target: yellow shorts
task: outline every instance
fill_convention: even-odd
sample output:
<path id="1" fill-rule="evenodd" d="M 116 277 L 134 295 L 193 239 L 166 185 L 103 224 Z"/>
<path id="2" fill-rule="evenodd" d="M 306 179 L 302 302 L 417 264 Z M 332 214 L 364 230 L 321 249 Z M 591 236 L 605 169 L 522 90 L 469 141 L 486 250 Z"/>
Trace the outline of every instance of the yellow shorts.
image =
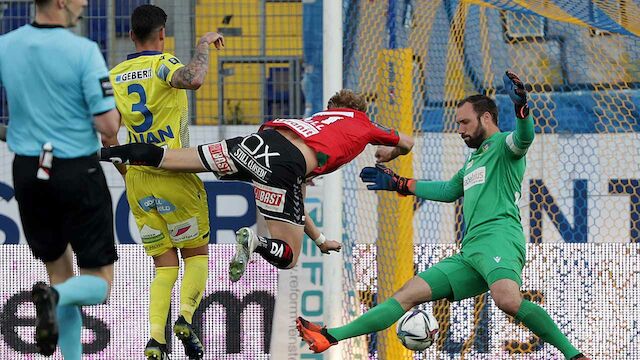
<path id="1" fill-rule="evenodd" d="M 130 168 L 126 175 L 126 186 L 127 198 L 132 212 L 135 218 L 146 253 L 150 256 L 158 256 L 172 248 L 193 248 L 208 244 L 210 235 L 209 219 L 207 197 L 203 183 L 196 174 L 179 173 L 163 174 L 140 171 Z"/>

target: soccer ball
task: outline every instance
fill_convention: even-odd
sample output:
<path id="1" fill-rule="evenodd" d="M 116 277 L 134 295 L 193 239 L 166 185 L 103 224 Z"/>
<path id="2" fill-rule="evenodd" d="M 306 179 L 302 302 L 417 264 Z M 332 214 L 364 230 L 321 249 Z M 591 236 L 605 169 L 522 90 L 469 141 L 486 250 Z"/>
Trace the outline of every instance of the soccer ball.
<path id="1" fill-rule="evenodd" d="M 422 310 L 418 309 L 411 309 L 402 316 L 397 323 L 397 327 L 396 329 L 398 338 L 406 348 L 415 351 L 423 351 L 434 343 L 438 330 L 438 325 L 437 321 L 433 315 Z"/>

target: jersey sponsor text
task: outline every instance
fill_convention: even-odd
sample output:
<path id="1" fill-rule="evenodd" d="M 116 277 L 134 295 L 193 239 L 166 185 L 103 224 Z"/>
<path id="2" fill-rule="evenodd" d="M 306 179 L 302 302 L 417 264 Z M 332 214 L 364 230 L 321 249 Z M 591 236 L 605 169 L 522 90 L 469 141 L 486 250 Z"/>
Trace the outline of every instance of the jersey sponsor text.
<path id="1" fill-rule="evenodd" d="M 485 183 L 486 173 L 486 167 L 482 166 L 474 170 L 470 173 L 464 176 L 463 185 L 464 191 L 466 191 L 470 188 L 477 185 Z"/>
<path id="2" fill-rule="evenodd" d="M 275 123 L 280 123 L 285 124 L 293 130 L 295 130 L 300 136 L 305 137 L 309 137 L 318 134 L 319 130 L 312 124 L 299 119 L 278 119 L 273 121 Z"/>
<path id="3" fill-rule="evenodd" d="M 151 68 L 136 70 L 126 72 L 115 76 L 115 82 L 120 83 L 127 82 L 135 80 L 142 80 L 149 79 L 153 77 L 153 72 Z"/>

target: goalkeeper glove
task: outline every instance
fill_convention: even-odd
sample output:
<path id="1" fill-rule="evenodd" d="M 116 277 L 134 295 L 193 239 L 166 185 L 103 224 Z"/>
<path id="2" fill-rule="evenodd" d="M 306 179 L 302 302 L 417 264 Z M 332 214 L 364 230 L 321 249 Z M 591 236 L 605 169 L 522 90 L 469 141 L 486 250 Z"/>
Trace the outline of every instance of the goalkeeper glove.
<path id="1" fill-rule="evenodd" d="M 514 103 L 515 107 L 516 116 L 521 119 L 523 119 L 527 117 L 529 113 L 529 108 L 527 104 L 527 94 L 524 85 L 517 75 L 510 71 L 506 71 L 503 77 L 504 86 L 509 96 Z"/>
<path id="2" fill-rule="evenodd" d="M 109 161 L 115 164 L 137 165 L 159 167 L 164 157 L 165 149 L 151 144 L 141 143 L 130 143 L 122 145 L 99 149 L 99 155 L 100 161 Z"/>
<path id="3" fill-rule="evenodd" d="M 395 191 L 402 195 L 411 195 L 414 193 L 409 189 L 409 185 L 416 180 L 408 178 L 401 177 L 388 168 L 378 163 L 375 167 L 364 167 L 359 175 L 363 182 L 372 184 L 367 185 L 367 189 L 372 190 L 380 190 Z"/>

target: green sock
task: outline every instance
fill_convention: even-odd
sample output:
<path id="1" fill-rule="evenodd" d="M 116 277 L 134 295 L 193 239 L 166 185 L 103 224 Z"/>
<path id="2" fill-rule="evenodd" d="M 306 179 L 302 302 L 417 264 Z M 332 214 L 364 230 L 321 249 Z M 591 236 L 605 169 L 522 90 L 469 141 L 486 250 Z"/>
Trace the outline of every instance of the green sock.
<path id="1" fill-rule="evenodd" d="M 527 300 L 523 300 L 515 318 L 520 321 L 530 330 L 546 342 L 552 345 L 562 352 L 567 359 L 579 354 L 580 352 L 572 345 L 564 334 L 560 330 L 545 310 L 539 306 Z"/>
<path id="2" fill-rule="evenodd" d="M 397 300 L 393 298 L 389 298 L 388 300 L 374 307 L 348 324 L 340 327 L 328 329 L 329 334 L 339 341 L 345 339 L 354 337 L 379 331 L 387 328 L 397 321 L 406 311 L 401 306 Z"/>

